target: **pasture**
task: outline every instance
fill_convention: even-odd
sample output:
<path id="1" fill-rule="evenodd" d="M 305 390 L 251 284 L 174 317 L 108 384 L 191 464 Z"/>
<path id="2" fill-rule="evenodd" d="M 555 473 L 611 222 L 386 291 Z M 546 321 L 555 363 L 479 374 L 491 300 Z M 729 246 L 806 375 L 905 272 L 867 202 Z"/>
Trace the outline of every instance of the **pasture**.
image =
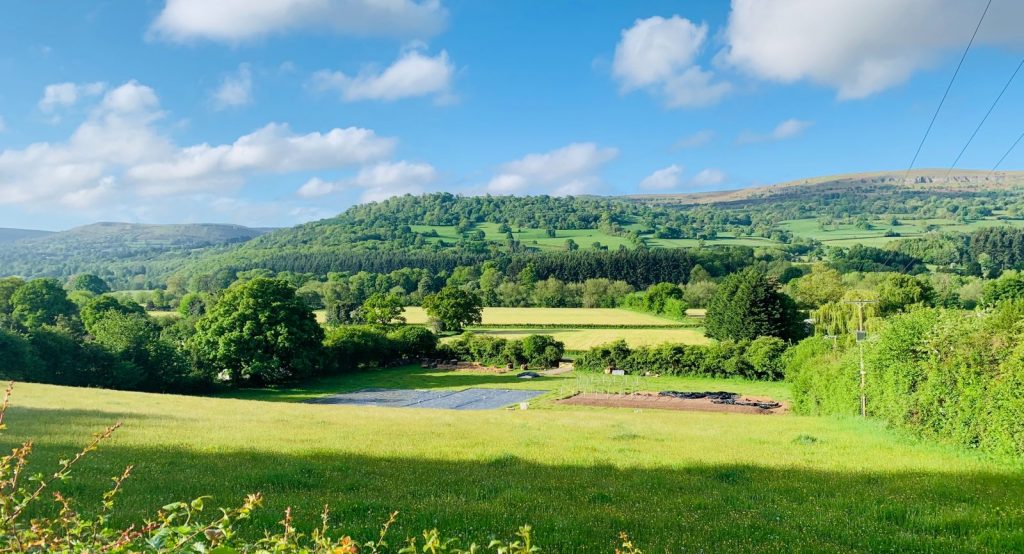
<path id="1" fill-rule="evenodd" d="M 400 511 L 391 535 L 394 541 L 433 527 L 485 543 L 490 536 L 509 536 L 522 523 L 530 523 L 546 552 L 611 552 L 618 532 L 627 530 L 646 552 L 720 551 L 809 552 L 894 551 L 1016 551 L 1024 548 L 1024 469 L 939 445 L 918 443 L 867 420 L 580 408 L 472 412 L 335 406 L 162 395 L 18 384 L 1 447 L 8 448 L 30 438 L 38 442 L 30 471 L 49 471 L 59 459 L 71 456 L 95 432 L 117 420 L 125 423 L 112 440 L 76 466 L 75 478 L 57 487 L 77 500 L 76 509 L 90 509 L 128 463 L 136 465 L 115 510 L 115 522 L 140 522 L 168 502 L 211 494 L 206 506 L 236 506 L 248 492 L 262 491 L 268 503 L 239 531 L 253 535 L 277 525 L 289 505 L 301 531 L 317 526 L 323 505 L 330 504 L 334 523 L 361 540 L 374 536 L 391 511 Z M 499 379 L 493 375 L 416 375 L 406 368 L 404 380 L 419 380 L 420 389 L 448 385 L 445 379 Z"/>
<path id="2" fill-rule="evenodd" d="M 712 341 L 704 336 L 703 328 L 647 328 L 641 329 L 633 328 L 611 329 L 571 328 L 517 328 L 511 329 L 497 329 L 493 328 L 475 329 L 471 332 L 477 335 L 495 336 L 510 339 L 520 339 L 530 335 L 548 335 L 565 344 L 566 350 L 573 351 L 585 350 L 621 339 L 632 347 L 659 345 L 665 343 L 706 344 Z M 442 342 L 453 340 L 453 337 L 445 337 Z"/>
<path id="3" fill-rule="evenodd" d="M 650 314 L 612 308 L 543 308 L 521 307 L 485 307 L 482 312 L 482 325 L 490 326 L 503 325 L 577 325 L 664 326 L 668 327 L 679 326 L 680 322 Z M 429 321 L 426 312 L 419 306 L 410 306 L 405 308 L 403 315 L 409 324 L 425 324 Z"/>

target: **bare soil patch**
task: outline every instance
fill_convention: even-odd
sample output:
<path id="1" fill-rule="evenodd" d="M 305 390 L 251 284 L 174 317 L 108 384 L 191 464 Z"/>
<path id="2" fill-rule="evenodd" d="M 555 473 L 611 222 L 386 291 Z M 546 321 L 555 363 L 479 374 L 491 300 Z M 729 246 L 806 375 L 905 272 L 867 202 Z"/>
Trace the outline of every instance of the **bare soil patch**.
<path id="1" fill-rule="evenodd" d="M 780 407 L 772 409 L 766 409 L 754 406 L 715 403 L 710 398 L 686 399 L 662 396 L 652 392 L 640 392 L 628 394 L 598 393 L 582 393 L 557 401 L 559 404 L 607 407 L 696 411 L 771 415 L 789 413 L 789 404 L 782 401 Z M 738 399 L 745 402 L 774 402 L 772 398 L 753 396 L 742 396 Z"/>

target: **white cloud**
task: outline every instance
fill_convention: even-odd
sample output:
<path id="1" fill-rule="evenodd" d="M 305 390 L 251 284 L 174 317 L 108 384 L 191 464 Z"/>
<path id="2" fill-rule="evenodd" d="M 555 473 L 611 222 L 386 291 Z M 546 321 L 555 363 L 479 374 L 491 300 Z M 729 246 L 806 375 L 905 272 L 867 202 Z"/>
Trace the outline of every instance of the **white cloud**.
<path id="1" fill-rule="evenodd" d="M 100 95 L 105 89 L 107 84 L 101 82 L 78 84 L 69 82 L 47 85 L 44 89 L 43 95 L 38 104 L 39 109 L 45 113 L 52 113 L 59 108 L 71 107 L 84 97 Z"/>
<path id="2" fill-rule="evenodd" d="M 212 100 L 216 108 L 221 109 L 246 105 L 252 103 L 252 76 L 249 64 L 242 63 L 237 70 L 223 79 L 220 86 L 212 93 Z"/>
<path id="3" fill-rule="evenodd" d="M 315 177 L 306 182 L 297 192 L 300 197 L 307 198 L 320 197 L 356 187 L 365 189 L 362 195 L 362 201 L 379 200 L 403 194 L 423 192 L 423 187 L 435 181 L 438 177 L 438 171 L 430 164 L 401 161 L 397 162 L 384 162 L 363 168 L 352 178 L 335 181 L 326 181 Z"/>
<path id="4" fill-rule="evenodd" d="M 116 197 L 133 198 L 137 195 L 167 195 L 195 191 L 212 192 L 220 188 L 241 186 L 248 176 L 360 166 L 390 156 L 395 146 L 395 139 L 377 136 L 372 130 L 359 128 L 335 128 L 323 133 L 296 134 L 285 124 L 271 123 L 228 144 L 179 146 L 155 126 L 163 116 L 156 93 L 150 87 L 131 81 L 109 91 L 91 107 L 86 118 L 64 142 L 38 142 L 21 149 L 0 150 L 0 204 L 18 204 L 26 207 L 63 206 L 82 208 Z"/>
<path id="5" fill-rule="evenodd" d="M 447 12 L 438 0 L 216 0 L 167 0 L 166 5 L 150 28 L 150 35 L 163 39 L 180 42 L 201 39 L 233 43 L 292 31 L 309 30 L 325 30 L 349 36 L 384 36 L 408 38 L 425 38 L 435 35 L 445 27 Z"/>
<path id="6" fill-rule="evenodd" d="M 700 147 L 709 143 L 714 139 L 715 133 L 711 130 L 701 130 L 684 137 L 679 140 L 673 145 L 673 149 L 684 149 Z"/>
<path id="7" fill-rule="evenodd" d="M 695 62 L 707 39 L 708 29 L 706 24 L 697 25 L 685 18 L 675 15 L 667 19 L 659 16 L 636 20 L 633 26 L 622 31 L 620 40 L 616 48 L 612 69 L 613 75 L 619 80 L 623 92 L 644 89 L 662 97 L 668 107 L 698 107 L 714 104 L 732 89 L 731 83 L 716 81 L 713 73 L 703 69 Z"/>
<path id="8" fill-rule="evenodd" d="M 535 153 L 527 155 L 520 159 L 502 165 L 500 173 L 491 179 L 487 186 L 488 191 L 500 194 L 511 194 L 523 192 L 530 187 L 543 185 L 548 187 L 544 192 L 560 195 L 581 194 L 591 190 L 599 181 L 596 173 L 602 166 L 616 157 L 619 151 L 615 148 L 601 147 L 593 143 L 574 143 L 546 153 Z"/>
<path id="9" fill-rule="evenodd" d="M 794 138 L 801 135 L 805 131 L 813 125 L 814 122 L 790 118 L 781 122 L 769 132 L 764 134 L 760 134 L 749 131 L 742 132 L 737 139 L 738 143 L 743 144 L 778 141 Z"/>
<path id="10" fill-rule="evenodd" d="M 335 128 L 326 133 L 317 132 L 301 135 L 293 134 L 287 124 L 271 123 L 256 131 L 241 137 L 231 144 L 212 146 L 204 144 L 183 148 L 171 159 L 130 167 L 125 174 L 129 180 L 139 185 L 140 192 L 147 194 L 170 194 L 186 190 L 195 190 L 223 184 L 242 183 L 246 174 L 261 173 L 282 173 L 354 166 L 386 157 L 393 151 L 395 143 L 393 139 L 379 137 L 371 130 L 360 128 Z"/>
<path id="11" fill-rule="evenodd" d="M 726 175 L 723 171 L 713 168 L 704 169 L 691 178 L 685 178 L 683 174 L 683 167 L 674 164 L 667 167 L 654 171 L 640 182 L 639 189 L 653 191 L 666 191 L 683 188 L 705 188 L 717 185 L 726 181 Z"/>
<path id="12" fill-rule="evenodd" d="M 706 187 L 718 185 L 724 183 L 727 177 L 723 171 L 713 168 L 706 168 L 698 173 L 694 178 L 690 180 L 690 184 L 695 187 Z"/>
<path id="13" fill-rule="evenodd" d="M 436 56 L 432 57 L 415 50 L 411 50 L 404 53 L 391 65 L 382 71 L 364 70 L 354 76 L 349 76 L 342 72 L 323 70 L 314 74 L 311 83 L 314 88 L 321 91 L 337 91 L 345 101 L 374 100 L 383 100 L 390 101 L 404 98 L 436 94 L 443 98 L 450 94 L 451 81 L 455 71 L 446 51 L 442 51 Z"/>
<path id="14" fill-rule="evenodd" d="M 665 168 L 657 170 L 646 177 L 639 184 L 640 188 L 646 190 L 664 190 L 676 188 L 681 185 L 683 169 L 680 165 L 673 164 Z"/>
<path id="15" fill-rule="evenodd" d="M 943 0 L 792 0 L 733 0 L 725 38 L 728 44 L 723 54 L 724 60 L 761 78 L 787 83 L 806 80 L 837 89 L 839 99 L 863 98 L 905 82 L 915 72 L 933 65 L 945 54 L 961 49 L 966 45 L 984 8 L 984 1 Z M 1020 21 L 1024 20 L 1024 2 L 994 2 L 980 30 L 976 44 L 1024 45 L 1024 34 L 1019 33 Z"/>

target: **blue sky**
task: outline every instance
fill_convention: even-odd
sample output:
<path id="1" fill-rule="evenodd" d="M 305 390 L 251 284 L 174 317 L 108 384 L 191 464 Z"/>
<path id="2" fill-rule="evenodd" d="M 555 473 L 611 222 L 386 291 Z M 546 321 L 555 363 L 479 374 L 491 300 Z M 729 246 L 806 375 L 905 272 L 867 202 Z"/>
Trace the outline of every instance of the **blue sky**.
<path id="1" fill-rule="evenodd" d="M 289 225 L 334 214 L 355 203 L 407 192 L 443 190 L 468 194 L 616 194 L 737 188 L 836 173 L 906 168 L 987 0 L 755 0 L 668 2 L 401 0 L 168 0 L 87 2 L 66 1 L 6 3 L 0 30 L 0 226 L 57 229 L 100 220 L 144 222 L 230 222 L 258 226 Z M 948 167 L 1024 54 L 1024 5 L 1014 0 L 995 0 L 915 167 Z M 988 170 L 1024 129 L 1024 75 L 1010 87 L 958 166 Z M 1024 146 L 1006 158 L 1004 169 L 1024 167 Z"/>

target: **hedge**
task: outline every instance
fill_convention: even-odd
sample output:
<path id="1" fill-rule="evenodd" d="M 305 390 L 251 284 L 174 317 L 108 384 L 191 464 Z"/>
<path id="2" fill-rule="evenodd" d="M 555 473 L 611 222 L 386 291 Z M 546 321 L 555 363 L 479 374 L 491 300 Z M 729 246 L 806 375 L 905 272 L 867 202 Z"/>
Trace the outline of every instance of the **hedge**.
<path id="1" fill-rule="evenodd" d="M 389 328 L 355 325 L 346 325 L 332 328 L 327 331 L 324 343 L 325 370 L 329 373 L 342 373 L 366 367 L 372 367 L 410 361 L 414 359 L 433 356 L 437 346 L 437 337 L 429 330 L 422 327 L 405 325 Z"/>
<path id="2" fill-rule="evenodd" d="M 603 371 L 610 368 L 622 370 L 629 374 L 642 374 L 651 373 L 682 376 L 735 377 L 764 380 L 778 380 L 783 378 L 783 354 L 787 348 L 783 340 L 773 337 L 761 337 L 751 341 L 734 342 L 726 341 L 705 345 L 667 344 L 648 347 L 631 348 L 622 340 L 596 347 L 580 354 L 574 361 L 574 368 L 581 371 Z"/>
<path id="3" fill-rule="evenodd" d="M 548 368 L 557 367 L 564 354 L 564 344 L 547 335 L 532 335 L 519 339 L 507 339 L 499 337 L 467 333 L 440 347 L 440 355 L 468 362 L 475 362 L 490 366 L 503 367 L 509 364 L 516 366 L 526 363 L 530 368 Z"/>
<path id="4" fill-rule="evenodd" d="M 1024 332 L 1020 324 L 1024 319 L 1024 302 L 1004 303 L 990 311 L 967 315 L 964 311 L 943 309 L 922 309 L 890 318 L 864 346 L 866 382 L 867 413 L 894 426 L 908 429 L 920 436 L 1003 454 L 1024 455 Z M 806 414 L 859 414 L 859 354 L 856 346 L 848 342 L 832 343 L 820 336 L 802 342 L 787 354 L 787 377 L 793 384 L 794 410 Z"/>

